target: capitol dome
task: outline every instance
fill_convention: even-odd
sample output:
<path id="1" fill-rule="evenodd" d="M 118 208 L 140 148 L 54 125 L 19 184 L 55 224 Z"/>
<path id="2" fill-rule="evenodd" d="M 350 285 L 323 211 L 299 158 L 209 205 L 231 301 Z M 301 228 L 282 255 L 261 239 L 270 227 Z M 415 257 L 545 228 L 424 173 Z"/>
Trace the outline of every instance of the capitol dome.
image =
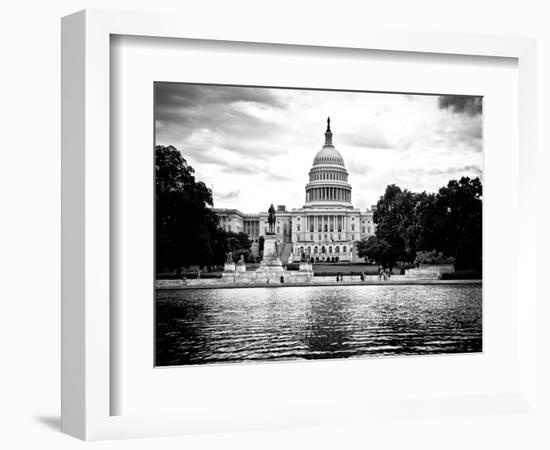
<path id="1" fill-rule="evenodd" d="M 340 206 L 351 207 L 351 186 L 348 182 L 348 173 L 345 167 L 343 156 L 336 149 L 333 144 L 332 139 L 333 134 L 330 128 L 330 117 L 327 120 L 327 128 L 325 134 L 325 143 L 315 156 L 313 161 L 313 165 L 309 173 L 309 182 L 306 186 L 306 206 Z"/>
<path id="2" fill-rule="evenodd" d="M 339 165 L 344 166 L 344 161 L 340 153 L 332 146 L 324 146 L 316 155 L 314 159 L 313 165 L 330 164 L 335 164 Z"/>

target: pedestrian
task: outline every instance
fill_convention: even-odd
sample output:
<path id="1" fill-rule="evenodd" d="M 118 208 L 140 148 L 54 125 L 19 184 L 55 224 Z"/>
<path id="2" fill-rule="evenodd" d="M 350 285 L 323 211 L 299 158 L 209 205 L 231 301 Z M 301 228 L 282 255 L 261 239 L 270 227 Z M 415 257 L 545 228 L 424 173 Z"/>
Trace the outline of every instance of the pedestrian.
<path id="1" fill-rule="evenodd" d="M 197 278 L 199 281 L 201 277 L 201 273 L 200 268 L 197 268 Z"/>
<path id="2" fill-rule="evenodd" d="M 339 273 L 337 273 L 336 276 L 336 282 L 337 282 L 341 281 L 339 279 Z"/>
<path id="3" fill-rule="evenodd" d="M 382 269 L 379 265 L 378 270 L 378 278 L 380 282 L 382 279 Z"/>
<path id="4" fill-rule="evenodd" d="M 392 275 L 391 271 L 392 273 L 391 269 L 388 269 L 388 281 L 391 281 L 391 273 Z"/>
<path id="5" fill-rule="evenodd" d="M 280 283 L 284 283 L 284 276 L 280 276 Z"/>

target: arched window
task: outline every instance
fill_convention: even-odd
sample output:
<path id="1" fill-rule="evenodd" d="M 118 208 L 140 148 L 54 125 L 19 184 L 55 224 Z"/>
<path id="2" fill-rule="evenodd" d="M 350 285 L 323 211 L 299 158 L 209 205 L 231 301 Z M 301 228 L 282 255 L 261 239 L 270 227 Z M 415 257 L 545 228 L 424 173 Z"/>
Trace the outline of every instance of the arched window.
<path id="1" fill-rule="evenodd" d="M 314 248 L 314 253 L 317 254 L 318 252 L 318 248 L 316 245 Z"/>
<path id="2" fill-rule="evenodd" d="M 307 254 L 311 254 L 311 247 L 308 246 L 307 249 Z"/>
<path id="3" fill-rule="evenodd" d="M 321 249 L 321 253 L 324 253 L 322 254 L 326 253 L 326 249 L 325 246 L 322 246 Z"/>
<path id="4" fill-rule="evenodd" d="M 339 247 L 340 246 L 336 246 L 335 249 L 335 253 L 339 253 L 340 252 Z"/>
<path id="5" fill-rule="evenodd" d="M 300 254 L 303 254 L 304 252 L 304 247 L 302 247 L 304 246 L 300 247 Z"/>
<path id="6" fill-rule="evenodd" d="M 331 252 L 332 254 L 332 246 L 329 246 L 328 250 L 330 254 Z"/>
<path id="7" fill-rule="evenodd" d="M 347 249 L 347 247 L 345 246 L 343 246 L 343 252 L 346 253 Z"/>

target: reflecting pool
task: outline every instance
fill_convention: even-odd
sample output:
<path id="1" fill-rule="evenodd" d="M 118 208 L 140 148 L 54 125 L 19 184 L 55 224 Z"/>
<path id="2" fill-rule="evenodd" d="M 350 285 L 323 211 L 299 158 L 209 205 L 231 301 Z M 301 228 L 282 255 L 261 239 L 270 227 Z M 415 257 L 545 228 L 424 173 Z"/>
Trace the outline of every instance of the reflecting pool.
<path id="1" fill-rule="evenodd" d="M 170 290 L 158 290 L 156 296 L 156 365 L 161 366 L 270 360 L 284 360 L 476 352 L 482 351 L 482 289 L 480 284 L 457 285 L 367 286 L 332 286 Z"/>

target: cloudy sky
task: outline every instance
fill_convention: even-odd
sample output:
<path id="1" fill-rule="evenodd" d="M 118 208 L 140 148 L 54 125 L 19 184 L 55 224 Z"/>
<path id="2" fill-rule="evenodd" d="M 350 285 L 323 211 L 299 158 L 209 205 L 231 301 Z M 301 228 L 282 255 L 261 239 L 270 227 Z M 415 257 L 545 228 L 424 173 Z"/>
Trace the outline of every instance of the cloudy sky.
<path id="1" fill-rule="evenodd" d="M 327 116 L 330 116 L 335 147 L 343 156 L 352 186 L 352 203 L 362 210 L 377 202 L 388 184 L 394 183 L 409 190 L 434 192 L 453 178 L 481 176 L 482 166 L 482 127 L 481 98 L 377 93 L 236 87 L 173 83 L 155 83 L 156 144 L 176 147 L 196 172 L 196 177 L 213 189 L 215 207 L 236 208 L 245 213 L 255 213 L 267 210 L 269 204 L 285 204 L 288 209 L 301 207 L 305 200 L 305 186 L 314 156 L 323 145 Z"/>

